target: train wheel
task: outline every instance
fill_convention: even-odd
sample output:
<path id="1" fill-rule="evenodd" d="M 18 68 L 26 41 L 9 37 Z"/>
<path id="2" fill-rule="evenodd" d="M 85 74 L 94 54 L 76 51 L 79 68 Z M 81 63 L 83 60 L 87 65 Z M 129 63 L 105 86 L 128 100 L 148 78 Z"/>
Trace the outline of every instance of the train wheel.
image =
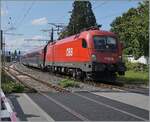
<path id="1" fill-rule="evenodd" d="M 83 75 L 81 70 L 79 69 L 75 72 L 77 73 L 76 76 L 77 81 L 78 80 L 82 80 L 82 75 Z"/>
<path id="2" fill-rule="evenodd" d="M 116 73 L 112 73 L 112 81 L 115 82 L 116 82 L 117 74 Z"/>
<path id="3" fill-rule="evenodd" d="M 116 81 L 116 77 L 117 77 L 116 73 L 112 72 L 108 72 L 107 75 L 107 80 L 110 82 L 115 82 Z"/>
<path id="4" fill-rule="evenodd" d="M 52 73 L 55 73 L 55 67 L 52 67 Z"/>
<path id="5" fill-rule="evenodd" d="M 90 73 L 86 72 L 84 72 L 83 77 L 84 75 L 84 79 L 83 79 L 85 82 L 91 80 L 92 80 L 91 75 Z"/>
<path id="6" fill-rule="evenodd" d="M 73 78 L 76 79 L 77 74 L 75 68 L 72 73 Z"/>

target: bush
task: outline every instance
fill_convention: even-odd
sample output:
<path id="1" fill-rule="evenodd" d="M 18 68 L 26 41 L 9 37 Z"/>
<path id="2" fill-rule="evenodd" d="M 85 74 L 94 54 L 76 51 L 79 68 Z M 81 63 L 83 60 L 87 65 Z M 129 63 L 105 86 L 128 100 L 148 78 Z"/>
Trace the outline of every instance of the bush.
<path id="1" fill-rule="evenodd" d="M 20 84 L 15 84 L 13 88 L 14 88 L 13 91 L 13 92 L 20 93 L 24 91 L 24 86 L 23 86 Z"/>
<path id="2" fill-rule="evenodd" d="M 59 86 L 60 84 L 61 86 L 66 88 L 67 87 L 79 87 L 79 84 L 73 80 L 65 79 L 66 80 L 62 80 L 59 82 Z"/>
<path id="3" fill-rule="evenodd" d="M 127 70 L 140 71 L 144 72 L 148 72 L 149 70 L 148 65 L 140 63 L 132 63 L 128 61 L 126 63 Z"/>
<path id="4" fill-rule="evenodd" d="M 13 91 L 13 87 L 10 83 L 8 84 L 7 82 L 6 84 L 2 84 L 2 88 L 5 94 L 6 93 L 11 93 Z"/>
<path id="5" fill-rule="evenodd" d="M 5 93 L 9 93 L 13 92 L 20 93 L 24 91 L 24 86 L 20 84 L 16 83 L 12 81 L 8 81 L 4 83 L 2 83 L 2 88 Z"/>
<path id="6" fill-rule="evenodd" d="M 15 81 L 4 72 L 2 70 L 1 79 L 1 86 L 5 94 L 6 93 L 10 93 L 14 92 L 19 93 L 23 92 L 25 87 L 19 83 L 15 83 L 17 82 Z"/>

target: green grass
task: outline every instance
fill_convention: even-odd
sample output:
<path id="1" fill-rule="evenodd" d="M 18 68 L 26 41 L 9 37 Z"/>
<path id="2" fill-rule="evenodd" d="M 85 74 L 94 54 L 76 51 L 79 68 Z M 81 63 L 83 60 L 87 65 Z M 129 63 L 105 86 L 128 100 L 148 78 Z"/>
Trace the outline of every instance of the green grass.
<path id="1" fill-rule="evenodd" d="M 12 81 L 8 81 L 4 83 L 2 83 L 2 88 L 5 94 L 6 93 L 10 93 L 15 92 L 16 93 L 20 93 L 24 91 L 24 86 L 20 84 L 18 84 Z"/>
<path id="2" fill-rule="evenodd" d="M 118 79 L 122 81 L 123 81 L 128 84 L 143 84 L 148 85 L 149 83 L 149 79 L 148 72 L 135 71 L 129 70 L 130 71 L 126 71 L 125 76 L 119 76 Z"/>
<path id="3" fill-rule="evenodd" d="M 59 85 L 65 88 L 68 87 L 79 87 L 79 84 L 73 80 L 67 79 L 63 79 L 65 80 L 61 80 L 59 83 Z"/>
<path id="4" fill-rule="evenodd" d="M 21 84 L 16 82 L 7 75 L 5 74 L 7 73 L 2 72 L 2 76 L 1 74 L 2 78 L 1 83 L 1 87 L 5 94 L 6 93 L 11 93 L 13 92 L 18 93 L 22 93 L 24 90 L 25 88 L 26 87 Z"/>

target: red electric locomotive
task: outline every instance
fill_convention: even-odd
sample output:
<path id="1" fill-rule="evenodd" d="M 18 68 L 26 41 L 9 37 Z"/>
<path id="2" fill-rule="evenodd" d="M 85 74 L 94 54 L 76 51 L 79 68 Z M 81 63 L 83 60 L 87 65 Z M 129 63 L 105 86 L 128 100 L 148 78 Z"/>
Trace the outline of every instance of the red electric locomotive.
<path id="1" fill-rule="evenodd" d="M 45 68 L 50 70 L 54 72 L 61 72 L 65 73 L 70 74 L 74 77 L 92 79 L 97 79 L 103 76 L 108 77 L 107 75 L 111 76 L 115 76 L 116 72 L 120 75 L 124 75 L 125 73 L 125 66 L 122 60 L 122 53 L 123 47 L 122 43 L 118 41 L 117 37 L 114 33 L 105 31 L 103 31 L 96 29 L 91 29 L 72 36 L 64 39 L 48 43 L 47 45 L 40 50 L 34 52 L 34 55 L 28 57 L 28 53 L 23 59 L 24 64 L 31 65 L 45 69 Z"/>

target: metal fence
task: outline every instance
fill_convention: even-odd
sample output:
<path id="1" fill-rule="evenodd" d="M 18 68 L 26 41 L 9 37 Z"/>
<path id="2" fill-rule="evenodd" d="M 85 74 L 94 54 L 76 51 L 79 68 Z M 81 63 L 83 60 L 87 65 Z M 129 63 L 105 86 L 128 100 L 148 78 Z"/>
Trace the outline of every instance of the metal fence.
<path id="1" fill-rule="evenodd" d="M 16 117 L 16 113 L 14 112 L 13 111 L 6 97 L 5 96 L 5 95 L 2 90 L 0 90 L 0 94 L 1 104 L 1 108 L 0 115 L 1 121 L 7 121 L 16 122 L 17 121 Z"/>

